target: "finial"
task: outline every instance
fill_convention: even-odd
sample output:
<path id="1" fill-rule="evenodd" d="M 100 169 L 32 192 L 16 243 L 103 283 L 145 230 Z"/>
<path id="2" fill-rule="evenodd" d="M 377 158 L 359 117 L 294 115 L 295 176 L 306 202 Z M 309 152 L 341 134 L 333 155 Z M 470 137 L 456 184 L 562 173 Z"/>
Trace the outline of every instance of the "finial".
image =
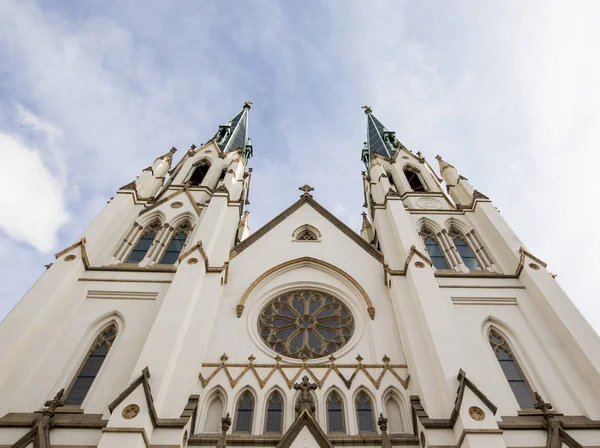
<path id="1" fill-rule="evenodd" d="M 384 417 L 382 413 L 381 412 L 379 418 L 377 422 L 380 429 L 382 433 L 387 431 L 387 425 L 388 419 Z"/>
<path id="2" fill-rule="evenodd" d="M 169 152 L 172 154 L 173 154 L 178 150 L 173 146 L 170 150 Z"/>
<path id="3" fill-rule="evenodd" d="M 302 196 L 301 194 L 301 198 L 308 197 L 312 198 L 312 196 L 309 192 L 314 190 L 315 189 L 307 184 L 304 185 L 298 188 L 300 190 L 304 192 Z"/>
<path id="4" fill-rule="evenodd" d="M 194 151 L 196 149 L 196 145 L 192 144 L 190 147 L 190 151 Z"/>
<path id="5" fill-rule="evenodd" d="M 372 108 L 370 106 L 364 105 L 365 106 L 360 107 L 364 109 L 365 114 L 369 114 L 372 113 Z"/>
<path id="6" fill-rule="evenodd" d="M 65 405 L 64 401 L 63 396 L 64 398 L 65 389 L 63 388 L 58 392 L 52 400 L 46 401 L 44 405 L 48 408 L 43 411 L 53 413 L 59 407 L 61 407 Z"/>
<path id="7" fill-rule="evenodd" d="M 367 215 L 366 212 L 362 212 L 361 215 L 363 218 L 363 219 L 367 219 Z"/>
<path id="8" fill-rule="evenodd" d="M 435 159 L 439 162 L 443 161 L 442 160 L 442 158 L 439 154 L 435 156 Z"/>
<path id="9" fill-rule="evenodd" d="M 535 401 L 534 404 L 534 408 L 539 409 L 543 414 L 545 416 L 551 413 L 550 410 L 554 409 L 553 408 L 552 404 L 545 402 L 541 396 L 538 392 L 534 392 L 534 397 Z"/>
<path id="10" fill-rule="evenodd" d="M 227 413 L 226 416 L 221 419 L 222 426 L 221 427 L 222 431 L 225 433 L 228 431 L 231 425 L 231 422 L 230 413 Z"/>
<path id="11" fill-rule="evenodd" d="M 251 107 L 254 103 L 251 101 L 248 101 L 244 102 L 243 108 L 247 109 L 251 109 Z"/>
<path id="12" fill-rule="evenodd" d="M 247 210 L 245 210 L 244 213 L 244 217 L 247 217 L 249 215 L 249 211 Z"/>

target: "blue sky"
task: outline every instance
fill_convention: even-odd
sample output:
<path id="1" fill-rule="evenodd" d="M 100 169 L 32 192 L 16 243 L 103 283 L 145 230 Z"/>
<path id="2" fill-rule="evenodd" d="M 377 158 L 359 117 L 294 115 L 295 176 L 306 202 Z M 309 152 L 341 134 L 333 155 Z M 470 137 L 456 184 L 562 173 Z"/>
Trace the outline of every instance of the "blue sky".
<path id="1" fill-rule="evenodd" d="M 112 195 L 173 145 L 183 151 L 208 139 L 250 99 L 256 103 L 249 118 L 254 150 L 250 225 L 255 230 L 298 198 L 298 185 L 313 184 L 315 198 L 353 228 L 359 231 L 362 196 L 360 151 L 366 136 L 366 120 L 360 106 L 369 104 L 378 118 L 408 147 L 425 155 L 433 166 L 438 153 L 459 168 L 477 189 L 490 197 L 532 253 L 544 260 L 596 330 L 600 331 L 600 284 L 593 279 L 598 265 L 600 212 L 596 170 L 600 160 L 600 31 L 595 22 L 600 12 L 599 2 L 508 1 L 504 2 L 306 1 L 92 1 L 88 2 L 1 0 L 0 5 L 0 155 L 4 172 L 0 179 L 0 319 L 13 307 L 59 250 L 73 243 Z"/>

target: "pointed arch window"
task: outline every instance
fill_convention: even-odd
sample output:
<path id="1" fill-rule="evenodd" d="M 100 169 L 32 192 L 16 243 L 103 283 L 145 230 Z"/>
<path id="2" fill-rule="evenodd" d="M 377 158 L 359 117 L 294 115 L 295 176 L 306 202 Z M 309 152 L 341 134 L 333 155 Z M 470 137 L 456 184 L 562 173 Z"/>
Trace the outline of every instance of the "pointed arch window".
<path id="1" fill-rule="evenodd" d="M 155 239 L 157 234 L 160 229 L 161 225 L 159 221 L 154 221 L 144 229 L 141 236 L 133 249 L 127 258 L 126 263 L 138 263 L 143 260 Z"/>
<path id="2" fill-rule="evenodd" d="M 117 335 L 117 326 L 115 322 L 110 322 L 100 333 L 94 341 L 87 354 L 85 360 L 81 366 L 75 379 L 69 387 L 65 400 L 65 405 L 81 405 L 90 389 L 110 349 Z"/>
<path id="3" fill-rule="evenodd" d="M 404 169 L 404 173 L 409 184 L 411 188 L 414 192 L 423 192 L 427 191 L 427 190 L 422 180 L 419 172 L 412 168 L 408 167 Z"/>
<path id="4" fill-rule="evenodd" d="M 196 186 L 200 185 L 203 181 L 211 166 L 209 161 L 203 160 L 198 164 L 189 180 L 191 184 Z"/>
<path id="5" fill-rule="evenodd" d="M 173 264 L 177 261 L 180 254 L 186 242 L 188 236 L 192 228 L 190 222 L 185 222 L 177 227 L 160 261 L 160 264 Z"/>
<path id="6" fill-rule="evenodd" d="M 453 241 L 458 253 L 462 259 L 465 266 L 471 270 L 480 270 L 482 269 L 478 261 L 470 247 L 465 236 L 460 231 L 455 228 L 451 228 L 449 234 Z"/>
<path id="7" fill-rule="evenodd" d="M 267 411 L 265 427 L 265 432 L 281 433 L 283 424 L 283 400 L 281 394 L 275 390 L 269 397 L 267 401 Z"/>
<path id="8" fill-rule="evenodd" d="M 318 239 L 314 232 L 308 229 L 305 229 L 298 234 L 296 238 L 299 241 L 317 241 Z"/>
<path id="9" fill-rule="evenodd" d="M 489 333 L 489 340 L 497 359 L 521 409 L 530 409 L 534 407 L 534 399 L 532 390 L 524 376 L 520 367 L 514 356 L 513 352 L 504 337 L 492 328 Z"/>
<path id="10" fill-rule="evenodd" d="M 394 191 L 399 194 L 400 192 L 394 180 L 393 176 L 391 172 L 386 172 L 389 182 Z"/>
<path id="11" fill-rule="evenodd" d="M 356 411 L 358 423 L 359 432 L 375 432 L 373 409 L 371 401 L 369 397 L 365 392 L 361 392 L 356 399 Z"/>
<path id="12" fill-rule="evenodd" d="M 333 391 L 329 396 L 327 402 L 327 425 L 329 433 L 345 433 L 344 416 L 343 404 L 341 399 L 337 392 Z"/>
<path id="13" fill-rule="evenodd" d="M 238 401 L 236 411 L 235 432 L 245 432 L 250 433 L 252 428 L 254 405 L 254 398 L 250 392 L 246 391 L 240 398 Z"/>
<path id="14" fill-rule="evenodd" d="M 423 228 L 421 231 L 421 235 L 424 241 L 426 250 L 432 260 L 433 264 L 436 269 L 450 269 L 447 261 L 435 235 L 431 230 L 427 228 Z"/>

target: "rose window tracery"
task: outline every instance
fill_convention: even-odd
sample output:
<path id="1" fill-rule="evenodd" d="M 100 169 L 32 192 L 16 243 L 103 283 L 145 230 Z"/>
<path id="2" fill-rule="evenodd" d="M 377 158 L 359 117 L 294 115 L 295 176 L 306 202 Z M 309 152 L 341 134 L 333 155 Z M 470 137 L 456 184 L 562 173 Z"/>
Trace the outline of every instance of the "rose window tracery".
<path id="1" fill-rule="evenodd" d="M 347 306 L 336 298 L 328 294 L 313 290 L 300 290 L 281 295 L 269 302 L 261 311 L 258 321 L 258 330 L 261 337 L 273 350 L 282 355 L 298 358 L 317 358 L 331 355 L 344 346 L 354 332 L 354 319 Z"/>

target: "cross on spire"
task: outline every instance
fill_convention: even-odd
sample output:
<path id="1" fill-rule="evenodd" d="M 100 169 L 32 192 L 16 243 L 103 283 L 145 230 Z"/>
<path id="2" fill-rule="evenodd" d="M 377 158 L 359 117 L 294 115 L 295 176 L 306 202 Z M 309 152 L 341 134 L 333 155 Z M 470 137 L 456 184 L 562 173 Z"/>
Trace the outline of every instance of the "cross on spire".
<path id="1" fill-rule="evenodd" d="M 308 197 L 312 198 L 312 195 L 309 193 L 315 189 L 307 184 L 304 185 L 298 188 L 299 190 L 304 192 L 301 198 Z"/>

